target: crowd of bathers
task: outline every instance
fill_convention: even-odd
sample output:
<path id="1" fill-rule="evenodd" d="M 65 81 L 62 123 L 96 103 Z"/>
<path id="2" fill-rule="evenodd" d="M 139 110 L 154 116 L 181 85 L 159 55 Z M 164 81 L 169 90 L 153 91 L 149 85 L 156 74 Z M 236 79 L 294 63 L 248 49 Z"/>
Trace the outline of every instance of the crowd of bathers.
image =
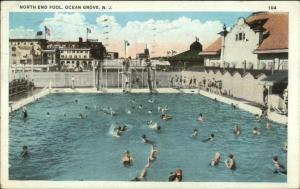
<path id="1" fill-rule="evenodd" d="M 144 134 L 141 137 L 143 143 L 151 145 L 150 155 L 146 164 L 142 170 L 139 176 L 135 177 L 132 181 L 146 181 L 147 171 L 150 167 L 157 159 L 158 150 L 156 142 L 151 140 Z M 166 121 L 173 119 L 172 115 L 168 114 L 169 110 L 168 104 L 163 106 L 157 106 L 157 111 L 159 112 L 161 120 Z M 134 165 L 134 159 L 133 154 L 131 154 L 129 150 L 125 150 L 122 160 L 122 164 L 126 167 L 130 167 Z M 284 165 L 280 163 L 278 156 L 274 156 L 272 159 L 275 168 L 273 173 L 278 173 L 287 174 L 287 171 Z M 168 181 L 177 181 L 179 182 L 183 180 L 183 173 L 182 169 L 178 168 L 172 171 L 168 177 Z M 227 168 L 233 170 L 237 169 L 237 165 L 236 160 L 234 154 L 229 154 L 227 160 L 223 162 Z M 136 103 L 135 99 L 129 100 L 130 105 L 126 112 L 127 114 L 131 114 L 131 109 L 135 109 L 142 110 L 144 105 Z M 127 129 L 127 125 L 121 124 L 114 128 L 115 136 L 121 137 Z M 222 156 L 221 152 L 216 152 L 214 157 L 209 164 L 211 166 L 218 166 L 221 161 Z M 147 122 L 149 129 L 153 129 L 159 133 L 162 127 L 156 122 L 151 120 Z M 111 116 L 115 116 L 118 114 L 110 107 L 105 108 L 99 108 L 102 112 Z M 27 158 L 29 155 L 29 151 L 28 146 L 23 146 L 23 149 L 21 153 L 21 158 Z M 243 133 L 239 125 L 234 125 L 233 132 L 236 136 L 239 136 Z M 199 113 L 197 120 L 200 125 L 204 124 L 205 120 L 203 113 Z M 209 142 L 214 140 L 216 134 L 212 133 L 207 138 L 202 140 L 202 142 Z M 27 119 L 28 113 L 26 107 L 23 107 L 22 112 L 23 119 Z M 252 130 L 253 135 L 260 135 L 260 129 L 255 126 Z M 194 139 L 198 137 L 198 129 L 194 128 L 191 135 Z M 255 115 L 255 120 L 260 121 L 265 117 L 262 115 Z M 88 117 L 81 112 L 78 116 L 82 119 Z M 270 129 L 273 125 L 269 122 L 266 123 L 266 128 Z M 157 101 L 153 98 L 148 100 L 148 103 L 154 103 Z M 285 143 L 283 148 L 284 152 L 287 152 L 287 143 Z M 233 109 L 237 108 L 237 105 L 232 104 Z M 152 115 L 152 109 L 146 112 Z M 50 112 L 46 112 L 46 116 L 50 116 Z M 90 108 L 86 105 L 85 108 L 87 110 Z M 75 103 L 78 104 L 78 100 L 76 98 Z M 64 117 L 67 117 L 66 113 L 64 113 Z M 217 99 L 214 100 L 217 101 Z"/>

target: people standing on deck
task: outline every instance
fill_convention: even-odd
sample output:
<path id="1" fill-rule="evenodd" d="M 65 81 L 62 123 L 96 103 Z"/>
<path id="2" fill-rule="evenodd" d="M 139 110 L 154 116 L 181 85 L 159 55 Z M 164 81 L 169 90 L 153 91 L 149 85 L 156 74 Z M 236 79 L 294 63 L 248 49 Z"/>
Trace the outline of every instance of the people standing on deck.
<path id="1" fill-rule="evenodd" d="M 283 94 L 283 98 L 285 106 L 284 109 L 284 114 L 287 115 L 288 115 L 288 87 L 284 90 Z"/>
<path id="2" fill-rule="evenodd" d="M 233 154 L 231 154 L 227 157 L 229 158 L 225 161 L 225 164 L 228 169 L 235 170 L 236 168 L 236 162 Z"/>
<path id="3" fill-rule="evenodd" d="M 193 87 L 196 87 L 197 80 L 195 76 L 193 76 Z"/>
<path id="4" fill-rule="evenodd" d="M 76 88 L 75 87 L 75 80 L 74 76 L 71 77 L 72 83 L 72 89 Z"/>
<path id="5" fill-rule="evenodd" d="M 189 83 L 189 88 L 191 88 L 192 87 L 193 79 L 191 76 Z"/>
<path id="6" fill-rule="evenodd" d="M 263 88 L 263 101 L 264 105 L 266 105 L 268 101 L 268 92 L 269 92 L 267 88 L 266 87 L 265 85 Z"/>

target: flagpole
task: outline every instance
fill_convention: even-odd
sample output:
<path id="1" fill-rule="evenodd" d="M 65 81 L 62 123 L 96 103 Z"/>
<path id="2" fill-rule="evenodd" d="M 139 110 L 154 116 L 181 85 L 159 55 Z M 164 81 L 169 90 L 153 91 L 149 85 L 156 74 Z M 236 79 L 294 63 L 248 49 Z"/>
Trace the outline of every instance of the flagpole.
<path id="1" fill-rule="evenodd" d="M 88 29 L 86 29 L 87 34 L 86 35 L 86 41 L 88 41 Z"/>
<path id="2" fill-rule="evenodd" d="M 125 39 L 124 43 L 125 45 L 125 57 L 124 57 L 126 60 L 126 48 L 127 44 L 125 43 L 127 43 Z"/>

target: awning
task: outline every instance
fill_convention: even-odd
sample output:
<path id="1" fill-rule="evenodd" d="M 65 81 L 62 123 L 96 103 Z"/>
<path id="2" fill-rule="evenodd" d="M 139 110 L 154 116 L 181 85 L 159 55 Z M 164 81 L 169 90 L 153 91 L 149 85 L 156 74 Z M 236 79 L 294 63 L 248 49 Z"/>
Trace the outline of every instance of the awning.
<path id="1" fill-rule="evenodd" d="M 282 71 L 278 71 L 274 72 L 274 74 L 269 76 L 264 79 L 261 80 L 266 82 L 273 83 L 288 83 L 288 70 L 280 70 Z"/>

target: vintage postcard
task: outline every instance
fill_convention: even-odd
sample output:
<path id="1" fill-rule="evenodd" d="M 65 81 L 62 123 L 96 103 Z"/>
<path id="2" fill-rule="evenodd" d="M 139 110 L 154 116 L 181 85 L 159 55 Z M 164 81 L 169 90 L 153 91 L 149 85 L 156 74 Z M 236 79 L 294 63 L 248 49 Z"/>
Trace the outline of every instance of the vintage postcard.
<path id="1" fill-rule="evenodd" d="M 90 1 L 6 1 L 1 3 L 1 188 L 241 188 L 299 188 L 299 44 L 300 2 L 245 2 L 157 1 L 153 2 L 139 1 Z"/>

